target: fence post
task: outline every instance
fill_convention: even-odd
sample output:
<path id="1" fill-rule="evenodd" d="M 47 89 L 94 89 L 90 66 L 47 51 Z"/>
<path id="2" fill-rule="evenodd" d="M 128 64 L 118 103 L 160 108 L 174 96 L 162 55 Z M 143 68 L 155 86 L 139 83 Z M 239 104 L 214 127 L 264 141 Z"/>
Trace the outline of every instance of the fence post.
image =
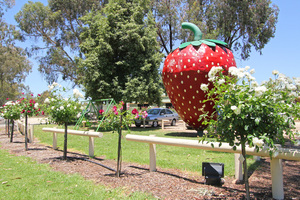
<path id="1" fill-rule="evenodd" d="M 152 143 L 149 143 L 149 151 L 150 159 L 149 157 L 150 161 L 150 172 L 155 172 L 156 170 L 156 145 Z M 151 137 L 155 137 L 155 135 L 150 135 Z"/>
<path id="2" fill-rule="evenodd" d="M 29 136 L 28 140 L 29 138 L 29 143 L 33 143 L 34 138 L 33 134 L 34 136 L 34 125 L 30 124 L 29 125 Z"/>
<path id="3" fill-rule="evenodd" d="M 272 188 L 272 195 L 274 199 L 284 199 L 283 181 L 283 176 L 282 161 L 281 159 L 273 158 L 270 160 L 271 168 Z"/>
<path id="4" fill-rule="evenodd" d="M 243 176 L 242 163 L 240 159 L 240 157 L 243 155 L 241 154 L 236 153 L 234 154 L 235 158 L 235 179 L 238 181 L 236 182 L 243 181 Z"/>
<path id="5" fill-rule="evenodd" d="M 94 156 L 94 137 L 89 137 L 89 156 L 92 157 Z M 89 132 L 94 132 L 94 130 L 89 130 Z"/>
<path id="6" fill-rule="evenodd" d="M 56 151 L 57 147 L 57 133 L 53 132 L 53 149 L 55 149 Z M 55 126 L 54 128 L 56 128 Z"/>

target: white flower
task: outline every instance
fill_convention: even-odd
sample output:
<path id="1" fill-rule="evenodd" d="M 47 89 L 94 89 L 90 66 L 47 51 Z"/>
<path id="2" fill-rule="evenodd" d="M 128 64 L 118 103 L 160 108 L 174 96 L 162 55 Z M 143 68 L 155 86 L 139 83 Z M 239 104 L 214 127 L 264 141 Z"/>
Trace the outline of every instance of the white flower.
<path id="1" fill-rule="evenodd" d="M 245 70 L 249 70 L 250 68 L 250 66 L 246 66 L 245 69 Z"/>
<path id="2" fill-rule="evenodd" d="M 74 109 L 77 109 L 76 105 L 75 107 L 74 105 Z"/>
<path id="3" fill-rule="evenodd" d="M 46 98 L 44 101 L 44 103 L 49 104 L 50 102 L 49 98 Z"/>
<path id="4" fill-rule="evenodd" d="M 59 84 L 55 82 L 53 82 L 52 85 L 54 87 L 58 86 Z"/>
<path id="5" fill-rule="evenodd" d="M 220 85 L 225 83 L 225 79 L 221 79 L 219 80 L 218 81 L 219 86 Z"/>
<path id="6" fill-rule="evenodd" d="M 296 90 L 297 88 L 295 85 L 291 84 L 287 84 L 287 89 L 292 90 Z"/>
<path id="7" fill-rule="evenodd" d="M 75 88 L 74 90 L 73 88 L 73 94 L 75 98 L 84 98 L 84 97 L 80 92 L 79 90 Z"/>
<path id="8" fill-rule="evenodd" d="M 77 118 L 80 118 L 81 114 L 82 113 L 78 113 L 77 116 Z"/>
<path id="9" fill-rule="evenodd" d="M 275 75 L 279 74 L 279 71 L 278 70 L 274 70 L 273 69 L 272 74 Z"/>
<path id="10" fill-rule="evenodd" d="M 64 106 L 60 106 L 60 110 L 63 110 L 64 108 Z"/>
<path id="11" fill-rule="evenodd" d="M 35 109 L 38 109 L 39 104 L 37 103 L 35 103 L 34 106 Z"/>
<path id="12" fill-rule="evenodd" d="M 54 86 L 53 85 L 49 86 L 51 85 L 48 86 L 49 90 L 50 91 L 54 89 Z"/>
<path id="13" fill-rule="evenodd" d="M 219 72 L 223 70 L 223 68 L 221 67 L 217 67 L 213 66 L 210 70 L 208 74 L 208 77 L 214 79 L 215 75 Z"/>
<path id="14" fill-rule="evenodd" d="M 255 69 L 251 69 L 250 72 L 250 74 L 254 74 L 255 73 Z"/>
<path id="15" fill-rule="evenodd" d="M 200 86 L 201 90 L 206 91 L 208 90 L 208 84 L 201 84 L 201 88 Z"/>
<path id="16" fill-rule="evenodd" d="M 67 105 L 68 109 L 71 105 L 69 104 Z"/>
<path id="17" fill-rule="evenodd" d="M 253 81 L 252 84 L 253 87 L 258 87 L 260 85 L 255 81 Z"/>
<path id="18" fill-rule="evenodd" d="M 266 93 L 267 89 L 265 86 L 261 86 L 257 87 L 253 90 L 255 90 L 255 96 L 261 96 L 265 91 Z"/>
<path id="19" fill-rule="evenodd" d="M 53 111 L 55 107 L 53 106 L 51 108 Z"/>
<path id="20" fill-rule="evenodd" d="M 254 145 L 259 146 L 257 147 L 262 147 L 264 143 L 262 139 L 258 139 L 257 137 L 254 137 L 252 141 Z"/>
<path id="21" fill-rule="evenodd" d="M 239 107 L 235 106 L 231 106 L 231 108 L 237 116 L 238 115 L 241 113 L 241 109 Z"/>

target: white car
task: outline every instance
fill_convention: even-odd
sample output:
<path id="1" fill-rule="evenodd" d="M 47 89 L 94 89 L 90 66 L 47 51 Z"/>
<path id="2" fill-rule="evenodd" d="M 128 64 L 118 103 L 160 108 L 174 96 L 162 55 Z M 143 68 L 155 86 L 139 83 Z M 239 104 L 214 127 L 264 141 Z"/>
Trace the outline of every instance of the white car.
<path id="1" fill-rule="evenodd" d="M 171 109 L 159 108 L 155 108 L 147 110 L 148 115 L 145 120 L 145 125 L 152 125 L 153 127 L 157 127 L 159 122 L 159 120 L 169 120 L 172 126 L 176 125 L 176 122 L 179 118 L 177 113 L 170 110 Z M 135 123 L 136 127 L 141 127 L 139 126 L 143 125 L 143 121 L 141 117 L 137 118 L 139 119 L 135 119 Z"/>

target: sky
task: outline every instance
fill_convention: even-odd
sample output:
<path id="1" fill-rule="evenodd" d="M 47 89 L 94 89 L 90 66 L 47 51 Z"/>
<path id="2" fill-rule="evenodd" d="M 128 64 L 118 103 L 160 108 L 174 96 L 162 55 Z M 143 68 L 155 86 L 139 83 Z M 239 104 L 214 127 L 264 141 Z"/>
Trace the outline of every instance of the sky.
<path id="1" fill-rule="evenodd" d="M 249 66 L 256 71 L 255 72 L 254 76 L 259 84 L 260 83 L 273 77 L 272 72 L 274 69 L 290 77 L 300 77 L 300 63 L 299 65 L 300 57 L 300 10 L 299 12 L 300 4 L 300 0 L 273 0 L 272 2 L 280 8 L 278 20 L 276 27 L 275 37 L 271 39 L 262 51 L 262 55 L 254 50 L 250 53 L 250 57 L 247 61 L 240 60 L 238 55 L 235 56 L 237 67 L 242 68 Z M 31 91 L 36 95 L 39 94 L 48 89 L 48 85 L 42 75 L 38 71 L 38 63 L 33 58 L 29 58 L 33 66 L 32 71 L 25 80 L 25 85 L 29 86 Z M 23 8 L 21 7 L 29 1 L 23 0 L 16 0 L 16 5 L 6 13 L 4 17 L 7 23 L 18 25 L 14 19 L 14 15 Z M 58 83 L 68 88 L 72 88 L 72 83 L 59 80 Z M 24 43 L 20 43 L 20 46 L 24 48 L 30 46 L 33 41 L 27 41 Z M 46 5 L 48 0 L 38 0 Z M 36 2 L 35 0 L 30 1 Z"/>

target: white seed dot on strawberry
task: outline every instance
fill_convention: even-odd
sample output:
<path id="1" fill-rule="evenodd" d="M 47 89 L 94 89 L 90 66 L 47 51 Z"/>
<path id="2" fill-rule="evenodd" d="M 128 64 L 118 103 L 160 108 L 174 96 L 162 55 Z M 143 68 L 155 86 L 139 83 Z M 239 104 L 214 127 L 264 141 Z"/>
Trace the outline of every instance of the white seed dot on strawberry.
<path id="1" fill-rule="evenodd" d="M 200 70 L 197 70 L 197 73 L 200 73 Z"/>
<path id="2" fill-rule="evenodd" d="M 188 80 L 189 79 L 189 75 L 187 75 Z"/>
<path id="3" fill-rule="evenodd" d="M 189 101 L 189 104 L 191 104 L 191 101 Z"/>
<path id="4" fill-rule="evenodd" d="M 183 95 L 182 99 L 184 100 L 185 98 Z"/>
<path id="5" fill-rule="evenodd" d="M 197 81 L 197 78 L 195 78 L 195 81 Z"/>
<path id="6" fill-rule="evenodd" d="M 193 63 L 193 67 L 195 67 L 195 63 Z"/>
<path id="7" fill-rule="evenodd" d="M 211 65 L 214 65 L 214 62 L 212 62 Z"/>
<path id="8" fill-rule="evenodd" d="M 181 84 L 183 84 L 183 81 L 181 81 Z"/>
<path id="9" fill-rule="evenodd" d="M 186 69 L 186 65 L 184 65 L 184 69 Z"/>
<path id="10" fill-rule="evenodd" d="M 186 89 L 184 89 L 184 92 L 186 92 Z"/>

